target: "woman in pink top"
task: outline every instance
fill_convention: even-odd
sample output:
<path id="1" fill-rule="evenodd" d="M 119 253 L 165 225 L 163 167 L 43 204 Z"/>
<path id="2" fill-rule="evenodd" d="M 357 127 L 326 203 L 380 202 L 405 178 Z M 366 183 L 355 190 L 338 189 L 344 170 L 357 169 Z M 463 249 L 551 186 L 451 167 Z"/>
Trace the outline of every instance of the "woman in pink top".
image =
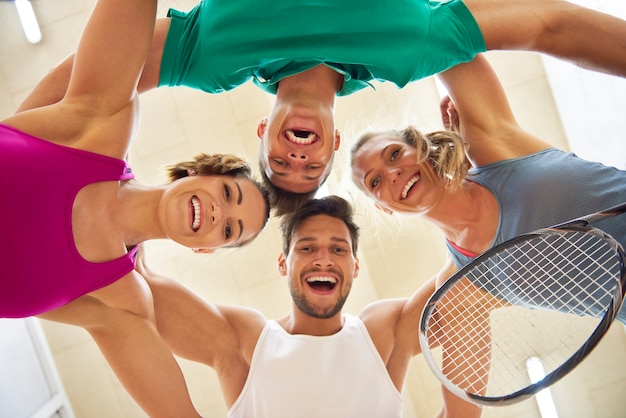
<path id="1" fill-rule="evenodd" d="M 67 94 L 56 104 L 20 112 L 0 123 L 0 163 L 5 173 L 0 180 L 2 200 L 0 234 L 4 243 L 0 256 L 0 317 L 35 316 L 82 327 L 90 333 L 124 386 L 150 417 L 194 417 L 198 415 L 191 402 L 178 364 L 156 330 L 152 295 L 143 277 L 134 271 L 134 253 L 126 250 L 145 240 L 167 238 L 200 251 L 239 246 L 253 239 L 263 229 L 269 215 L 266 193 L 250 178 L 250 169 L 244 161 L 228 155 L 202 156 L 170 169 L 171 184 L 160 186 L 147 186 L 136 182 L 124 159 L 138 122 L 137 83 L 151 44 L 155 21 L 157 0 L 99 0 L 81 38 Z"/>

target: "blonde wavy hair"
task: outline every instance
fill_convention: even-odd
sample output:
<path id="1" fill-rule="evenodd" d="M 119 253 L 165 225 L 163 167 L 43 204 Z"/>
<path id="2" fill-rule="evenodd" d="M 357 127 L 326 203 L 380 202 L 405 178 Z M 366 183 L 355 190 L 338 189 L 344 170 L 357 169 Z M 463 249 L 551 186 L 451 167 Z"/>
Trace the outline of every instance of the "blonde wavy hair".
<path id="1" fill-rule="evenodd" d="M 377 132 L 368 132 L 361 135 L 351 149 L 350 160 L 353 167 L 355 157 L 362 146 L 374 138 L 383 137 L 390 139 L 399 139 L 417 150 L 417 164 L 429 163 L 447 188 L 453 190 L 459 188 L 471 165 L 466 155 L 466 144 L 458 133 L 451 131 L 437 131 L 427 134 L 423 134 L 412 125 L 402 130 L 392 130 Z M 362 188 L 359 181 L 353 178 L 354 182 L 358 187 Z"/>

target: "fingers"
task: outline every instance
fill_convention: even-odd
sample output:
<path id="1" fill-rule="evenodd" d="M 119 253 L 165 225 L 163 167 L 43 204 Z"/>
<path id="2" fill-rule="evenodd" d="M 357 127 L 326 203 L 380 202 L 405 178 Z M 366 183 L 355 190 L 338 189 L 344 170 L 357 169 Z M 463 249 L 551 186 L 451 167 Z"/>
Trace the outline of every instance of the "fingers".
<path id="1" fill-rule="evenodd" d="M 459 116 L 454 104 L 449 96 L 444 96 L 440 102 L 440 111 L 443 125 L 446 130 L 454 131 L 459 133 Z"/>

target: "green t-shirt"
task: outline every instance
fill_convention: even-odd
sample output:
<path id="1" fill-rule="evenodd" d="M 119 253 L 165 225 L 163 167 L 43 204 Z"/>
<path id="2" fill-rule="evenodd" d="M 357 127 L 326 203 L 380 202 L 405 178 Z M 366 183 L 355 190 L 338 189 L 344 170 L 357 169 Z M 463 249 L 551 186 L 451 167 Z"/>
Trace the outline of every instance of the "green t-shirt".
<path id="1" fill-rule="evenodd" d="M 214 93 L 231 90 L 251 79 L 266 92 L 275 93 L 279 81 L 284 77 L 302 72 L 323 63 L 344 75 L 344 84 L 338 95 L 348 95 L 369 85 L 369 81 L 391 81 L 401 88 L 408 83 L 443 71 L 459 63 L 469 61 L 477 54 L 486 50 L 482 34 L 472 15 L 461 0 L 442 2 L 419 0 L 313 0 L 278 0 L 262 3 L 257 0 L 204 0 L 187 13 L 170 9 L 171 22 L 162 59 L 159 86 L 186 86 Z"/>

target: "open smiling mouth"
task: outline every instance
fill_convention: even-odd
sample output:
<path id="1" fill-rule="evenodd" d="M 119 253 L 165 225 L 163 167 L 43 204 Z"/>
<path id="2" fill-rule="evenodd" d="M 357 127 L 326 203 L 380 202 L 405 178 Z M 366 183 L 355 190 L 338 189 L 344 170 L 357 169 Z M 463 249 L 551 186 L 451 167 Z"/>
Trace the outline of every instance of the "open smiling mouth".
<path id="1" fill-rule="evenodd" d="M 329 291 L 333 290 L 337 283 L 336 279 L 332 277 L 322 276 L 313 276 L 315 277 L 310 277 L 306 280 L 310 287 L 316 290 L 325 291 Z"/>
<path id="2" fill-rule="evenodd" d="M 196 232 L 199 230 L 201 222 L 201 207 L 199 199 L 194 195 L 191 199 L 191 203 L 193 211 L 193 217 L 192 224 L 191 226 L 193 231 Z"/>
<path id="3" fill-rule="evenodd" d="M 416 175 L 409 179 L 409 180 L 404 187 L 401 194 L 401 199 L 406 199 L 408 195 L 409 192 L 415 184 L 419 182 L 420 178 L 421 178 L 420 175 Z"/>
<path id="4" fill-rule="evenodd" d="M 305 130 L 286 129 L 285 135 L 289 141 L 297 144 L 304 145 L 308 145 L 316 141 L 318 136 L 313 132 Z"/>

